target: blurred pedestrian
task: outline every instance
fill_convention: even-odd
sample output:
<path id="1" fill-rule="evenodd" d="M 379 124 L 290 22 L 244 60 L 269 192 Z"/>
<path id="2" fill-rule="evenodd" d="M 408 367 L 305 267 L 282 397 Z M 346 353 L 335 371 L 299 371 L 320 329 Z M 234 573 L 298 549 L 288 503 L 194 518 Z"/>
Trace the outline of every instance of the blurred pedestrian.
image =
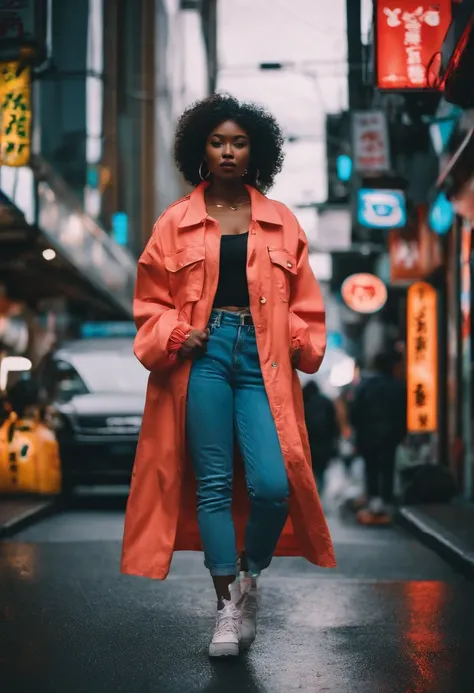
<path id="1" fill-rule="evenodd" d="M 324 476 L 330 461 L 334 457 L 339 434 L 339 427 L 337 421 L 336 412 L 333 402 L 323 394 L 316 381 L 312 380 L 305 385 L 303 392 L 305 419 L 309 440 L 313 470 L 320 495 L 323 490 Z"/>
<path id="2" fill-rule="evenodd" d="M 388 524 L 391 520 L 389 509 L 393 499 L 395 461 L 396 451 L 406 434 L 406 391 L 403 381 L 395 375 L 395 370 L 400 359 L 395 353 L 380 353 L 374 359 L 372 369 L 363 375 L 355 393 L 351 409 L 351 418 L 356 434 L 356 445 L 358 451 L 364 459 L 367 497 L 367 506 L 359 511 L 357 518 L 361 524 Z"/>
<path id="3" fill-rule="evenodd" d="M 178 123 L 175 145 L 176 166 L 196 190 L 173 205 L 160 217 L 139 263 L 134 309 L 138 331 L 134 351 L 144 366 L 151 371 L 144 416 L 127 509 L 122 560 L 122 572 L 166 579 L 174 550 L 204 550 L 205 563 L 212 576 L 217 597 L 216 624 L 209 651 L 210 656 L 233 656 L 253 642 L 256 633 L 257 579 L 278 548 L 281 554 L 302 555 L 319 566 L 333 567 L 335 562 L 331 540 L 309 463 L 309 446 L 305 428 L 301 388 L 295 368 L 313 374 L 320 367 L 326 346 L 324 307 L 320 290 L 309 264 L 307 239 L 293 214 L 281 203 L 269 200 L 263 193 L 270 188 L 283 162 L 283 135 L 274 118 L 258 105 L 240 103 L 230 96 L 217 94 L 188 108 Z M 237 464 L 234 476 L 234 437 L 239 446 L 243 465 Z"/>

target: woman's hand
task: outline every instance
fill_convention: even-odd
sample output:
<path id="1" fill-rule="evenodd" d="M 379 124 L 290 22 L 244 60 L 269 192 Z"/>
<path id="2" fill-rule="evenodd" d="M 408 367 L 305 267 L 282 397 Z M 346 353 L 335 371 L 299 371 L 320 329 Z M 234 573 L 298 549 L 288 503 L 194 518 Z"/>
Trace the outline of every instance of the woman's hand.
<path id="1" fill-rule="evenodd" d="M 207 348 L 207 343 L 210 337 L 210 333 L 208 329 L 203 332 L 197 329 L 192 329 L 189 333 L 186 340 L 181 347 L 178 353 L 181 358 L 186 359 L 192 359 L 203 355 Z"/>

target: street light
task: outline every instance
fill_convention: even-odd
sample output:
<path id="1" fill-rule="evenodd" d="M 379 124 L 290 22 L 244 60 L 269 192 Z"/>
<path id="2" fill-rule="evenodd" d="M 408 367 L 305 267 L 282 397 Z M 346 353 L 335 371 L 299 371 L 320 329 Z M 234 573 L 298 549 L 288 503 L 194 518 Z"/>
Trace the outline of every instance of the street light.
<path id="1" fill-rule="evenodd" d="M 259 64 L 259 69 L 262 70 L 279 70 L 283 69 L 289 65 L 279 62 L 263 62 Z"/>

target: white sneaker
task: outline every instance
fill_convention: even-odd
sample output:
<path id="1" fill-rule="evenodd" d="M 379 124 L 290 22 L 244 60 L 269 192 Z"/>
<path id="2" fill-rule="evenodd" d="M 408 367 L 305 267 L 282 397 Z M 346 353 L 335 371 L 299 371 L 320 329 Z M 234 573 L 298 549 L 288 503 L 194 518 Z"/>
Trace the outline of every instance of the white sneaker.
<path id="1" fill-rule="evenodd" d="M 374 497 L 369 500 L 368 508 L 372 513 L 376 514 L 380 514 L 384 513 L 385 509 L 383 500 L 379 497 Z"/>
<path id="2" fill-rule="evenodd" d="M 241 611 L 232 601 L 224 600 L 224 607 L 217 612 L 216 624 L 212 640 L 209 649 L 209 657 L 230 657 L 239 655 L 240 627 Z"/>
<path id="3" fill-rule="evenodd" d="M 243 649 L 248 649 L 253 643 L 256 637 L 257 627 L 258 595 L 257 580 L 246 575 L 240 579 L 240 585 L 242 596 L 239 605 L 241 614 L 240 645 Z"/>

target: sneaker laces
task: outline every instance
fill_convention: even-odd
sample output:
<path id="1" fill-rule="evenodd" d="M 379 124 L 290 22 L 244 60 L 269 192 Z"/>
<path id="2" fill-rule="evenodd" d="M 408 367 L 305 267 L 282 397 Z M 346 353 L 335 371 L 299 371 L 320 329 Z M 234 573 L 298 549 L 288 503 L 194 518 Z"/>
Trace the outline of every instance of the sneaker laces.
<path id="1" fill-rule="evenodd" d="M 384 514 L 385 512 L 384 503 L 382 499 L 383 498 L 375 497 L 370 499 L 368 506 L 368 510 L 375 515 Z"/>
<path id="2" fill-rule="evenodd" d="M 242 610 L 242 618 L 247 618 L 245 617 L 253 618 L 255 615 L 257 609 L 258 603 L 256 594 L 249 591 L 245 593 L 243 597 Z"/>
<path id="3" fill-rule="evenodd" d="M 217 636 L 225 635 L 227 633 L 231 633 L 237 636 L 239 635 L 240 619 L 240 612 L 233 603 L 226 600 L 224 600 L 225 605 L 222 609 L 218 610 L 217 616 L 216 627 L 214 635 Z"/>
<path id="4" fill-rule="evenodd" d="M 242 597 L 239 606 L 240 606 L 243 618 L 248 617 L 254 617 L 258 605 L 257 590 L 257 585 L 256 580 L 247 575 L 241 579 L 241 585 Z"/>

